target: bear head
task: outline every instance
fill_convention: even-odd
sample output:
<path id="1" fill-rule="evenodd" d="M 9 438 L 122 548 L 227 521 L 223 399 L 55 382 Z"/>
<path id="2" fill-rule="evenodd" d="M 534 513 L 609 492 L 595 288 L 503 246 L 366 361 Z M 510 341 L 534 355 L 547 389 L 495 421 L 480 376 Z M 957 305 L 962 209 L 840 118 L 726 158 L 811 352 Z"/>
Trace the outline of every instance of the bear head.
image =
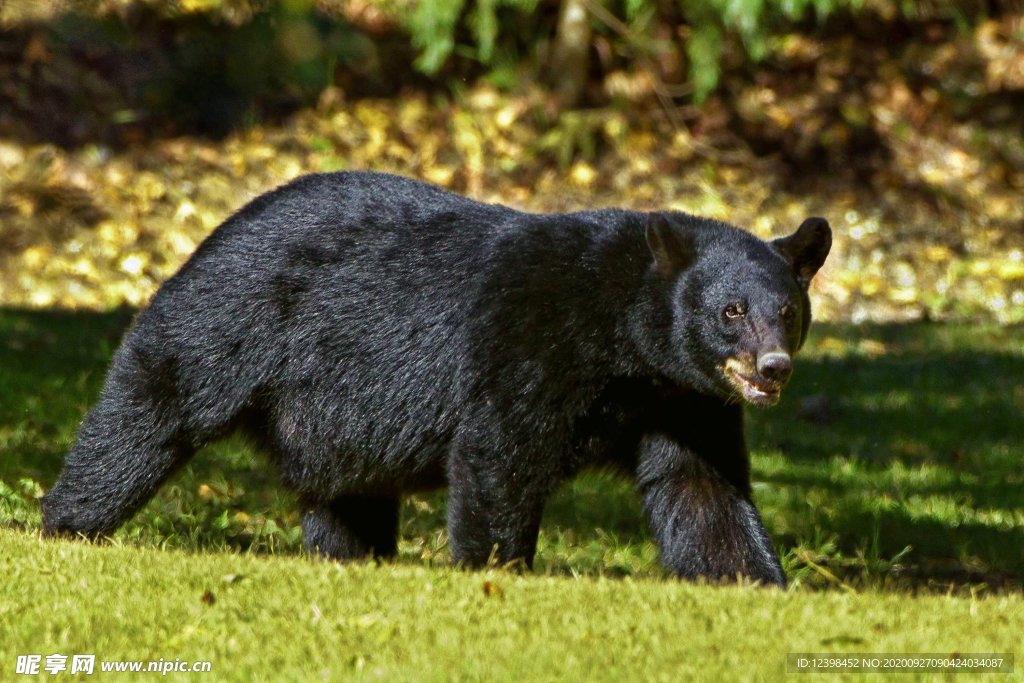
<path id="1" fill-rule="evenodd" d="M 645 231 L 650 256 L 649 291 L 642 339 L 635 340 L 656 370 L 679 385 L 729 401 L 744 401 L 761 407 L 775 404 L 792 371 L 792 357 L 805 341 L 811 318 L 808 287 L 829 253 L 832 239 L 828 221 L 815 217 L 806 219 L 792 235 L 769 242 L 727 224 L 680 213 L 648 213 Z"/>

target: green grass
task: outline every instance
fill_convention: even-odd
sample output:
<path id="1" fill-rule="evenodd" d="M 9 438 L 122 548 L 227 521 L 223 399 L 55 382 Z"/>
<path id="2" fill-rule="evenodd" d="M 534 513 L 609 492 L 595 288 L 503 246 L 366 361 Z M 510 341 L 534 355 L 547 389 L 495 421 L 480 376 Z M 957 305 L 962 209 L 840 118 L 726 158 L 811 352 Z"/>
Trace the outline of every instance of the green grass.
<path id="1" fill-rule="evenodd" d="M 978 599 L 823 592 L 787 593 L 748 587 L 717 588 L 663 580 L 518 576 L 500 571 L 471 573 L 416 565 L 328 564 L 290 555 L 263 557 L 243 554 L 163 552 L 149 547 L 95 547 L 64 542 L 40 542 L 35 534 L 0 530 L 0 566 L 8 593 L 0 605 L 0 671 L 12 673 L 15 653 L 93 653 L 105 660 L 205 660 L 213 662 L 209 680 L 336 680 L 348 677 L 390 681 L 473 680 L 554 680 L 663 681 L 779 678 L 788 652 L 1013 652 L 1024 629 L 1024 604 L 1019 596 L 996 596 Z"/>
<path id="2" fill-rule="evenodd" d="M 0 311 L 0 557 L 6 582 L 0 595 L 0 672 L 7 672 L 15 653 L 94 652 L 107 659 L 211 659 L 217 678 L 246 680 L 279 671 L 286 678 L 356 676 L 391 679 L 518 678 L 680 679 L 690 672 L 776 677 L 788 651 L 1012 651 L 1024 619 L 1024 420 L 1024 329 L 982 325 L 818 325 L 798 362 L 796 375 L 780 407 L 748 414 L 756 498 L 792 581 L 789 592 L 687 585 L 665 578 L 629 481 L 591 473 L 566 486 L 548 505 L 535 571 L 523 577 L 501 572 L 467 573 L 451 570 L 444 533 L 444 494 L 411 497 L 404 505 L 400 557 L 392 564 L 336 566 L 304 557 L 295 503 L 260 457 L 235 440 L 207 448 L 106 546 L 38 540 L 38 496 L 53 480 L 131 314 Z M 486 596 L 484 582 L 499 587 Z"/>

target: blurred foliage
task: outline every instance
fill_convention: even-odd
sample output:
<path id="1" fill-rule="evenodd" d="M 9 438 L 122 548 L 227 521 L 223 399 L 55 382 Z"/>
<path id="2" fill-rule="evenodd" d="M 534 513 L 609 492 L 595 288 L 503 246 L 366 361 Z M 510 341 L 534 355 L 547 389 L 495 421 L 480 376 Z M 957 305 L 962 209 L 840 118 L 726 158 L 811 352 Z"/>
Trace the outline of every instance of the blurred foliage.
<path id="1" fill-rule="evenodd" d="M 763 61 L 753 65 L 726 40 L 718 88 L 698 107 L 684 89 L 686 58 L 675 39 L 690 29 L 683 18 L 664 40 L 666 8 L 626 1 L 592 36 L 598 65 L 588 83 L 589 108 L 559 111 L 525 59 L 505 69 L 506 78 L 465 70 L 467 34 L 457 27 L 454 53 L 433 81 L 409 68 L 417 52 L 401 29 L 404 19 L 428 11 L 408 0 L 283 0 L 256 4 L 242 0 L 93 0 L 68 13 L 60 3 L 12 1 L 0 8 L 0 304 L 97 308 L 140 305 L 214 227 L 245 201 L 306 171 L 375 169 L 415 176 L 485 199 L 533 210 L 569 210 L 592 206 L 682 209 L 730 220 L 766 237 L 789 231 L 807 214 L 826 215 L 836 227 L 836 248 L 814 291 L 818 314 L 828 319 L 879 320 L 990 318 L 1004 323 L 1024 320 L 1024 20 L 1024 11 L 979 4 L 865 1 L 855 13 L 844 3 L 762 3 L 756 15 L 764 31 Z M 528 42 L 530 23 L 505 21 L 525 5 L 488 4 L 497 19 L 493 56 Z M 537 26 L 554 27 L 553 3 L 536 3 Z M 740 3 L 722 3 L 722 22 L 738 21 Z M 479 7 L 466 3 L 457 14 L 462 22 Z M 595 18 L 605 5 L 587 2 Z M 802 11 L 803 23 L 785 24 Z"/>
<path id="2" fill-rule="evenodd" d="M 509 34 L 512 22 L 499 22 L 499 11 L 505 9 L 513 10 L 525 16 L 535 12 L 540 0 L 477 0 L 470 9 L 464 0 L 440 0 L 436 2 L 417 2 L 406 23 L 414 45 L 421 51 L 415 63 L 416 67 L 430 75 L 438 73 L 451 53 L 456 49 L 455 37 L 457 29 L 463 22 L 470 33 L 475 46 L 467 53 L 484 64 L 491 64 L 495 58 L 500 29 Z"/>
<path id="3" fill-rule="evenodd" d="M 594 49 L 602 53 L 602 67 L 608 67 L 615 54 L 632 55 L 639 51 L 655 57 L 686 58 L 690 92 L 699 103 L 717 88 L 723 69 L 728 47 L 739 47 L 731 56 L 742 55 L 756 63 L 770 55 L 770 40 L 835 16 L 838 25 L 861 13 L 891 21 L 948 20 L 966 27 L 974 26 L 988 17 L 989 4 L 981 1 L 948 3 L 907 0 L 678 0 L 666 3 L 655 0 L 585 0 L 596 35 Z M 417 3 L 404 23 L 420 53 L 415 66 L 427 74 L 437 74 L 453 54 L 479 61 L 482 65 L 493 66 L 497 58 L 517 62 L 533 57 L 537 44 L 543 45 L 552 39 L 553 18 L 537 18 L 539 0 L 439 0 Z M 499 42 L 504 50 L 495 50 Z"/>
<path id="4" fill-rule="evenodd" d="M 416 54 L 413 64 L 424 75 L 458 78 L 466 72 L 452 61 L 475 63 L 489 70 L 494 83 L 512 84 L 508 74 L 527 62 L 535 76 L 546 73 L 560 2 L 552 0 L 242 0 L 83 0 L 75 5 L 83 16 L 136 17 L 141 13 L 181 22 L 184 17 L 204 17 L 239 28 L 231 52 L 237 85 L 263 91 L 256 79 L 290 90 L 329 83 L 331 69 L 338 64 L 370 66 L 379 56 L 362 38 L 405 31 Z M 716 90 L 725 70 L 772 58 L 774 41 L 819 27 L 840 35 L 851 22 L 915 24 L 945 22 L 967 31 L 1012 9 L 1013 0 L 962 0 L 951 3 L 927 0 L 583 0 L 593 26 L 593 67 L 604 77 L 637 61 L 638 54 L 651 59 L 657 78 L 682 81 L 675 88 L 701 102 Z M 47 18 L 66 5 L 53 1 L 12 0 L 0 15 L 7 23 L 34 16 Z M 102 40 L 118 39 L 108 32 Z"/>

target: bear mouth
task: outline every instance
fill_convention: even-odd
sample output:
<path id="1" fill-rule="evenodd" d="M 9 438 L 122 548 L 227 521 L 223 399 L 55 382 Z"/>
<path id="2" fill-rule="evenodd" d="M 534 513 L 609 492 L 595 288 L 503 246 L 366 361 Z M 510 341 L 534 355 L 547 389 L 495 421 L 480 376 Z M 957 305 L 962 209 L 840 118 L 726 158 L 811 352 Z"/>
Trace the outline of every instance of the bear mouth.
<path id="1" fill-rule="evenodd" d="M 782 383 L 770 381 L 750 371 L 744 362 L 731 358 L 726 361 L 722 371 L 731 385 L 748 403 L 758 406 L 772 406 L 778 403 L 783 385 Z"/>

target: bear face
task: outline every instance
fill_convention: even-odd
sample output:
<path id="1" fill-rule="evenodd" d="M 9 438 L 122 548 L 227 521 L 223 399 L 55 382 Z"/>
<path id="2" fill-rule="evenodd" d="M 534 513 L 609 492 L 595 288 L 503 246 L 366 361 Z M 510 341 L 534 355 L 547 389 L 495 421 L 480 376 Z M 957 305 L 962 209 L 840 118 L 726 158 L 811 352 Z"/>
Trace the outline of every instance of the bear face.
<path id="1" fill-rule="evenodd" d="M 807 291 L 812 278 L 823 264 L 831 246 L 831 231 L 825 219 L 808 218 L 793 235 L 768 243 L 732 226 L 682 214 L 650 214 L 645 232 L 652 257 L 652 273 L 661 286 L 655 288 L 661 300 L 652 306 L 663 309 L 661 329 L 646 330 L 660 347 L 659 371 L 683 385 L 730 402 L 743 401 L 759 406 L 774 406 L 791 374 L 793 354 L 803 345 L 810 323 L 810 304 Z"/>

